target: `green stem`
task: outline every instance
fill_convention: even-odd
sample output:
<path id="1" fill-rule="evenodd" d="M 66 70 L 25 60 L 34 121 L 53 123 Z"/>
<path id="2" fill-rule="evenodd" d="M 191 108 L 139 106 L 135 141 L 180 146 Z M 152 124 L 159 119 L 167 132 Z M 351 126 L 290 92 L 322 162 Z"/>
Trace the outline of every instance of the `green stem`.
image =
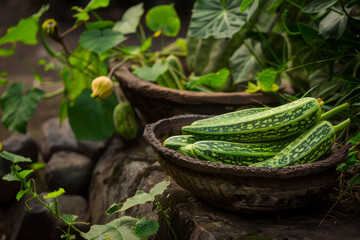
<path id="1" fill-rule="evenodd" d="M 43 30 L 41 29 L 43 28 L 39 28 L 39 33 L 41 42 L 43 46 L 47 52 L 50 56 L 60 60 L 61 62 L 66 63 L 68 63 L 67 62 L 63 56 L 55 52 L 48 44 L 45 38 L 45 35 Z"/>
<path id="2" fill-rule="evenodd" d="M 355 66 L 353 70 L 352 76 L 355 78 L 358 70 L 359 70 L 360 66 L 360 60 Z"/>
<path id="3" fill-rule="evenodd" d="M 301 6 L 294 2 L 290 0 L 287 0 L 285 1 L 300 9 L 301 10 L 302 10 L 302 6 Z"/>
<path id="4" fill-rule="evenodd" d="M 353 56 L 353 57 L 359 55 L 357 54 L 347 54 L 349 55 L 345 55 L 338 57 L 331 58 L 317 61 L 308 63 L 301 65 L 285 70 L 281 71 L 283 72 L 287 72 L 300 68 L 310 65 L 324 62 L 331 61 L 346 57 Z"/>
<path id="5" fill-rule="evenodd" d="M 260 36 L 263 42 L 265 43 L 266 47 L 274 58 L 279 65 L 281 62 L 281 60 L 280 60 L 275 52 L 271 46 L 268 41 L 260 31 L 257 27 L 255 23 L 254 26 L 254 27 L 257 32 Z"/>
<path id="6" fill-rule="evenodd" d="M 250 47 L 246 42 L 245 40 L 244 42 L 243 42 L 245 46 L 251 54 L 261 66 L 263 68 L 267 67 L 265 65 Z"/>
<path id="7" fill-rule="evenodd" d="M 175 239 L 176 240 L 177 240 L 177 237 L 174 231 L 171 226 L 170 220 L 169 220 L 167 215 L 166 212 L 165 210 L 164 212 L 162 205 L 159 203 L 161 202 L 155 201 L 155 203 L 157 207 L 163 214 L 165 220 L 167 224 Z"/>
<path id="8" fill-rule="evenodd" d="M 61 88 L 56 90 L 52 92 L 44 94 L 43 98 L 45 99 L 49 99 L 58 95 L 59 95 L 64 92 L 64 87 Z"/>
<path id="9" fill-rule="evenodd" d="M 325 113 L 322 114 L 320 118 L 321 121 L 326 120 L 332 117 L 342 111 L 344 111 L 344 110 L 349 108 L 350 107 L 349 103 L 345 103 L 343 104 L 338 106 Z"/>
<path id="10" fill-rule="evenodd" d="M 339 124 L 335 126 L 334 125 L 335 132 L 338 132 L 344 129 L 349 126 L 350 122 L 350 119 L 349 118 Z"/>

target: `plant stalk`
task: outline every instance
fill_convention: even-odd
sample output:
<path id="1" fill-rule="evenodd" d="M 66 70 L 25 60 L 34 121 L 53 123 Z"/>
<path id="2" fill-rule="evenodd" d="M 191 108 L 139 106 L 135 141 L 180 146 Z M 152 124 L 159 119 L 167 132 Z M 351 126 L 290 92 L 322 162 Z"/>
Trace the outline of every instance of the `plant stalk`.
<path id="1" fill-rule="evenodd" d="M 332 109 L 327 112 L 322 114 L 320 118 L 320 121 L 326 120 L 332 117 L 340 112 L 341 112 L 349 108 L 350 107 L 349 103 L 345 103 L 343 104 L 338 106 Z"/>

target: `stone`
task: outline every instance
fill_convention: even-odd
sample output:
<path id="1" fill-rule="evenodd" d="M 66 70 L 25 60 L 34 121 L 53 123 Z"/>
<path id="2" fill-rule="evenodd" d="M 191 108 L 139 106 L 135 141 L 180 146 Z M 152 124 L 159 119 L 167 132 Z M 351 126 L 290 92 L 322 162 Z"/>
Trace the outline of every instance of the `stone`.
<path id="1" fill-rule="evenodd" d="M 53 153 L 60 151 L 66 150 L 79 152 L 89 157 L 94 161 L 96 161 L 107 146 L 107 140 L 103 141 L 94 142 L 90 141 L 77 141 L 67 118 L 60 124 L 58 117 L 47 120 L 41 127 L 40 132 L 40 145 L 44 160 L 47 162 Z"/>
<path id="2" fill-rule="evenodd" d="M 61 187 L 64 188 L 67 193 L 72 194 L 83 194 L 87 192 L 90 181 L 93 164 L 91 160 L 86 156 L 75 152 L 67 151 L 61 151 L 53 154 L 47 165 L 45 169 L 45 180 L 51 190 L 56 190 Z"/>
<path id="3" fill-rule="evenodd" d="M 208 239 L 219 240 L 242 239 L 281 240 L 285 239 L 292 240 L 308 239 L 312 240 L 323 239 L 337 240 L 338 239 L 360 239 L 360 230 L 358 226 L 360 219 L 359 215 L 349 219 L 340 218 L 336 219 L 328 218 L 320 228 L 318 226 L 322 219 L 330 208 L 331 204 L 314 205 L 314 206 L 296 210 L 279 212 L 274 212 L 259 214 L 254 214 L 234 213 L 214 206 L 197 198 L 173 182 L 163 195 L 160 196 L 159 201 L 164 209 L 168 209 L 168 213 L 171 226 L 179 240 L 184 239 Z M 169 229 L 161 214 L 159 216 L 160 228 L 155 238 L 160 240 L 173 238 L 169 234 Z"/>
<path id="4" fill-rule="evenodd" d="M 77 151 L 77 143 L 74 135 L 69 124 L 68 120 L 66 119 L 60 124 L 59 118 L 55 117 L 57 118 L 52 118 L 43 123 L 40 130 L 40 145 L 44 160 L 47 162 L 53 153 L 64 150 Z"/>
<path id="5" fill-rule="evenodd" d="M 30 239 L 45 240 L 51 240 L 60 239 L 60 235 L 64 233 L 57 227 L 60 227 L 65 230 L 67 229 L 66 225 L 60 220 L 56 220 L 54 216 L 48 212 L 47 208 L 34 199 L 27 202 L 31 209 L 25 208 L 25 212 L 24 216 L 19 233 L 16 240 Z M 84 222 L 89 222 L 90 217 L 89 216 L 87 203 L 85 199 L 81 196 L 75 195 L 69 195 L 65 194 L 57 198 L 59 208 L 60 216 L 63 216 L 65 214 L 76 215 L 79 217 L 75 221 Z M 48 193 L 46 192 L 39 194 L 40 199 L 48 204 L 54 200 L 51 199 L 42 199 Z M 85 232 L 89 230 L 89 226 L 76 224 L 75 226 L 81 230 Z"/>
<path id="6" fill-rule="evenodd" d="M 38 146 L 33 136 L 29 134 L 24 135 L 22 134 L 13 134 L 2 142 L 3 146 L 3 150 L 25 157 L 30 158 L 34 162 L 38 162 Z M 1 179 L 4 175 L 10 172 L 11 162 L 5 159 L 0 158 L 0 204 L 5 203 L 12 200 L 15 200 L 16 193 L 18 192 L 20 186 L 19 182 L 8 182 Z M 24 170 L 29 164 L 27 163 L 18 163 Z"/>
<path id="7" fill-rule="evenodd" d="M 93 224 L 105 224 L 121 216 L 119 213 L 108 215 L 104 212 L 114 203 L 119 203 L 123 202 L 129 197 L 134 195 L 140 182 L 144 176 L 148 174 L 155 169 L 151 166 L 156 160 L 153 154 L 149 154 L 146 152 L 147 146 L 142 138 L 135 142 L 124 142 L 120 137 L 116 137 L 111 140 L 108 148 L 98 161 L 93 171 L 92 180 L 89 190 L 89 203 L 91 218 Z"/>
<path id="8" fill-rule="evenodd" d="M 24 217 L 24 201 L 16 202 L 18 201 L 12 201 L 5 204 L 0 205 L 0 239 L 3 240 L 3 239 L 10 240 L 15 240 L 17 236 L 21 226 L 22 220 Z"/>

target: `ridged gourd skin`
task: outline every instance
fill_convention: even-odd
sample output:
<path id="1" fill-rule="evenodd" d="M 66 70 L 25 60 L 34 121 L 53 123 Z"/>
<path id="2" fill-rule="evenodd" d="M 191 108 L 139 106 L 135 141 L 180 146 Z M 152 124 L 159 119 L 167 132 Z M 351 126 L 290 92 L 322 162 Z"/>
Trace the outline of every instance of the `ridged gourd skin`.
<path id="1" fill-rule="evenodd" d="M 220 124 L 205 126 L 189 125 L 182 128 L 183 134 L 189 134 L 193 135 L 200 140 L 218 140 L 236 142 L 268 142 L 283 139 L 302 132 L 320 121 L 322 110 L 319 102 L 314 98 L 303 98 L 293 102 L 276 107 L 269 110 L 251 115 L 247 117 L 239 117 L 237 121 L 233 120 L 228 123 L 224 122 Z"/>
<path id="2" fill-rule="evenodd" d="M 190 135 L 175 135 L 177 136 L 172 136 L 168 138 L 164 141 L 163 146 L 177 151 L 182 147 L 187 146 L 185 145 L 191 144 L 196 142 L 196 138 L 194 136 Z"/>
<path id="3" fill-rule="evenodd" d="M 260 112 L 263 112 L 270 109 L 271 108 L 250 108 L 248 109 L 244 109 L 219 115 L 212 117 L 195 121 L 190 125 L 192 126 L 205 125 L 212 125 L 221 124 L 225 122 L 232 121 L 235 119 L 242 117 L 246 117 Z"/>
<path id="4" fill-rule="evenodd" d="M 192 150 L 197 158 L 213 162 L 217 162 L 225 164 L 242 166 L 241 165 L 247 166 L 261 161 L 263 161 L 273 157 L 288 145 L 291 141 L 284 141 L 264 143 L 236 143 L 224 141 L 208 140 L 199 141 L 192 144 Z"/>
<path id="5" fill-rule="evenodd" d="M 275 156 L 265 161 L 253 164 L 252 167 L 266 167 L 270 168 L 272 167 L 279 168 L 290 165 L 309 163 L 316 161 L 317 159 L 329 150 L 335 141 L 336 133 L 334 128 L 329 121 L 322 121 L 311 129 L 303 134 L 297 138 L 285 148 Z"/>

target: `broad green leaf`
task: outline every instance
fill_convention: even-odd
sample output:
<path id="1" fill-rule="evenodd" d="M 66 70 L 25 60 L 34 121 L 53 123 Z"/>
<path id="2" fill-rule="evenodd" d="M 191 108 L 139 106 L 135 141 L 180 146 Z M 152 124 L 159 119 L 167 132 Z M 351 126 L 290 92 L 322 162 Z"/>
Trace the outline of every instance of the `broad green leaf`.
<path id="1" fill-rule="evenodd" d="M 12 43 L 21 42 L 25 44 L 32 45 L 38 44 L 37 43 L 37 42 L 38 20 L 40 19 L 31 17 L 26 19 L 21 19 L 17 25 L 9 28 L 6 34 L 6 35 L 1 38 L 0 39 L 0 45 L 8 43 Z"/>
<path id="2" fill-rule="evenodd" d="M 349 142 L 354 145 L 360 142 L 360 132 L 358 132 L 355 136 L 350 139 Z"/>
<path id="3" fill-rule="evenodd" d="M 243 12 L 255 1 L 253 0 L 243 0 L 241 3 L 240 7 L 240 11 Z"/>
<path id="4" fill-rule="evenodd" d="M 153 38 L 147 38 L 142 44 L 139 50 L 140 52 L 141 53 L 147 51 L 151 47 L 153 42 L 152 39 Z"/>
<path id="5" fill-rule="evenodd" d="M 88 12 L 88 11 L 95 10 L 99 8 L 105 8 L 109 6 L 110 2 L 110 0 L 91 0 L 85 8 L 84 10 Z"/>
<path id="6" fill-rule="evenodd" d="M 141 78 L 148 81 L 154 81 L 162 74 L 168 69 L 168 65 L 166 61 L 167 60 L 159 60 L 155 62 L 153 66 L 149 67 L 150 66 L 139 67 L 134 70 L 133 73 L 140 78 Z"/>
<path id="7" fill-rule="evenodd" d="M 276 80 L 277 76 L 277 72 L 271 69 L 267 68 L 268 69 L 265 69 L 261 72 L 257 74 L 257 79 L 261 86 L 262 90 L 269 91 L 272 87 Z"/>
<path id="8" fill-rule="evenodd" d="M 12 172 L 9 173 L 2 177 L 3 180 L 8 181 L 20 181 L 20 179 Z"/>
<path id="9" fill-rule="evenodd" d="M 63 188 L 59 188 L 59 189 L 50 193 L 49 193 L 43 197 L 44 199 L 55 198 L 56 198 L 64 194 L 65 194 L 65 190 Z"/>
<path id="10" fill-rule="evenodd" d="M 88 30 L 82 33 L 79 40 L 80 44 L 86 49 L 90 51 L 93 51 L 99 54 L 101 54 L 106 51 L 116 46 L 125 40 L 125 38 L 123 34 L 117 31 L 110 29 L 98 30 L 100 29 L 91 29 L 93 30 Z"/>
<path id="11" fill-rule="evenodd" d="M 249 7 L 245 13 L 247 14 L 247 18 L 246 19 L 248 23 L 249 21 L 252 17 L 253 17 L 255 13 L 258 9 L 259 5 L 259 1 L 261 0 L 254 0 L 253 4 L 252 2 L 250 9 Z M 262 13 L 262 17 L 267 13 L 269 16 L 269 12 L 268 14 L 265 8 L 264 11 Z"/>
<path id="12" fill-rule="evenodd" d="M 149 191 L 151 192 L 147 193 L 143 192 L 145 191 L 139 190 L 137 191 L 135 195 L 135 196 L 132 197 L 127 199 L 123 205 L 120 211 L 124 211 L 127 209 L 140 204 L 143 204 L 149 201 L 153 201 L 155 200 L 155 196 L 162 194 L 166 189 L 170 183 L 170 181 L 163 181 L 158 183 Z"/>
<path id="13" fill-rule="evenodd" d="M 132 8 L 127 9 L 123 16 L 121 20 L 116 22 L 113 28 L 114 31 L 119 31 L 124 34 L 135 33 L 138 25 L 142 16 L 144 11 L 143 7 L 143 3 L 140 3 L 136 5 L 131 7 Z"/>
<path id="14" fill-rule="evenodd" d="M 114 26 L 114 22 L 109 20 L 105 20 L 107 21 L 99 21 L 88 23 L 87 28 L 88 30 L 95 29 L 100 29 L 113 28 Z"/>
<path id="15" fill-rule="evenodd" d="M 135 227 L 134 233 L 139 236 L 147 236 L 155 234 L 159 228 L 159 224 L 154 220 L 150 220 L 150 221 L 146 219 L 141 220 L 143 221 L 139 221 L 136 225 L 136 229 Z"/>
<path id="16" fill-rule="evenodd" d="M 35 171 L 32 169 L 27 169 L 29 170 L 24 170 L 20 172 L 19 173 L 20 177 L 24 179 L 30 174 Z"/>
<path id="17" fill-rule="evenodd" d="M 212 36 L 216 39 L 231 38 L 235 33 L 240 31 L 243 26 L 245 25 L 247 16 L 245 13 L 241 13 L 239 7 L 242 1 L 240 0 L 197 0 L 194 6 L 189 28 L 189 34 L 191 37 L 206 38 Z"/>
<path id="18" fill-rule="evenodd" d="M 106 211 L 106 214 L 109 214 L 110 215 L 121 210 L 122 204 L 117 204 L 116 203 L 112 204 Z"/>
<path id="19" fill-rule="evenodd" d="M 26 190 L 19 191 L 16 196 L 16 200 L 19 201 L 20 201 L 23 196 L 28 193 L 28 192 L 27 188 Z"/>
<path id="20" fill-rule="evenodd" d="M 44 94 L 42 90 L 34 88 L 29 89 L 23 97 L 22 93 L 25 85 L 23 81 L 19 83 L 13 83 L 2 95 L 0 99 L 0 106 L 2 110 L 2 122 L 8 129 L 22 133 L 26 133 L 27 121 L 31 119 L 38 103 L 42 98 Z"/>
<path id="21" fill-rule="evenodd" d="M 26 158 L 22 156 L 11 153 L 6 151 L 2 151 L 1 153 L 0 151 L 0 157 L 1 157 L 10 161 L 13 163 L 26 162 L 31 162 L 33 161 L 29 158 Z"/>
<path id="22" fill-rule="evenodd" d="M 186 85 L 188 88 L 192 89 L 196 86 L 202 84 L 200 85 L 204 85 L 214 89 L 222 87 L 226 82 L 228 78 L 229 74 L 229 70 L 225 68 L 223 68 L 218 71 L 219 72 L 214 73 L 210 73 L 202 76 L 200 77 L 196 77 L 187 82 Z"/>
<path id="23" fill-rule="evenodd" d="M 325 39 L 332 38 L 338 39 L 341 37 L 345 30 L 347 23 L 348 16 L 343 13 L 341 14 L 337 12 L 331 11 L 320 21 L 319 26 L 319 32 Z"/>
<path id="24" fill-rule="evenodd" d="M 302 11 L 308 13 L 316 13 L 329 8 L 334 5 L 337 1 L 338 0 L 314 0 L 308 4 L 304 7 Z"/>
<path id="25" fill-rule="evenodd" d="M 109 98 L 99 101 L 94 100 L 96 99 L 90 97 L 92 91 L 89 89 L 85 89 L 80 96 L 77 97 L 74 105 L 68 107 L 68 115 L 70 124 L 73 131 L 75 135 L 77 140 L 100 141 L 106 140 L 113 135 L 115 131 L 113 121 L 113 110 L 117 103 L 116 95 L 112 94 Z"/>
<path id="26" fill-rule="evenodd" d="M 115 240 L 139 240 L 146 239 L 135 234 L 134 232 L 138 219 L 127 216 L 123 216 L 110 222 L 105 225 L 92 225 L 90 229 L 87 233 L 82 233 L 81 236 L 86 239 L 91 240 L 104 240 L 108 239 Z"/>
<path id="27" fill-rule="evenodd" d="M 177 35 L 180 29 L 180 27 L 181 23 L 177 13 L 173 5 L 162 5 L 151 8 L 147 13 L 146 16 L 146 24 L 149 28 L 150 29 L 155 32 L 161 30 L 164 35 L 173 37 Z"/>
<path id="28" fill-rule="evenodd" d="M 261 43 L 257 41 L 250 39 L 245 40 L 246 45 L 244 44 L 236 50 L 229 60 L 230 65 L 230 69 L 233 77 L 233 82 L 235 85 L 240 83 L 249 81 L 262 69 L 260 64 L 257 60 L 257 58 L 263 61 L 264 59 Z M 249 46 L 250 50 L 246 47 Z"/>

